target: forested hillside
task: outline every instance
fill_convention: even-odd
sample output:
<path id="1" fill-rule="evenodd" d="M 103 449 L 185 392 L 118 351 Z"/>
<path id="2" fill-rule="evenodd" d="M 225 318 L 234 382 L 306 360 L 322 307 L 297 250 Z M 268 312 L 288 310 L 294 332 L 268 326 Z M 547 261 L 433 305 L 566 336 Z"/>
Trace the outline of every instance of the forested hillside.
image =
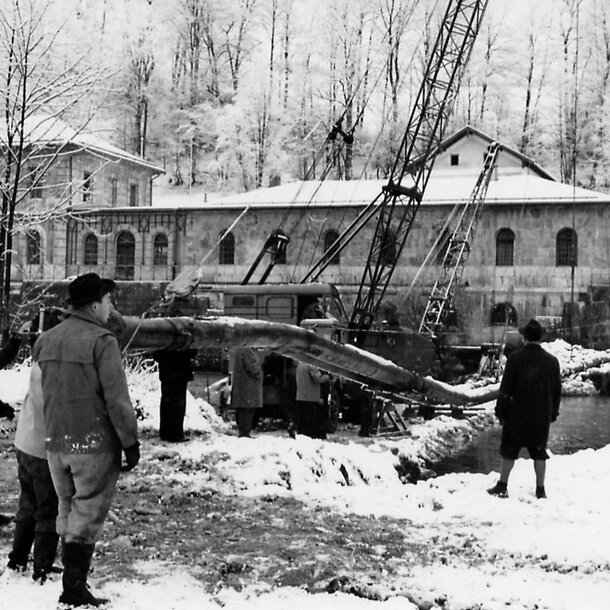
<path id="1" fill-rule="evenodd" d="M 164 167 L 171 185 L 200 185 L 213 192 L 235 192 L 297 178 L 320 178 L 328 161 L 333 161 L 330 178 L 384 177 L 393 162 L 419 81 L 422 68 L 447 0 L 67 0 L 0 0 L 2 11 L 0 31 L 2 82 L 7 83 L 13 48 L 30 31 L 40 40 L 29 59 L 31 85 L 71 74 L 55 94 L 29 100 L 29 111 L 52 111 L 130 151 L 144 155 Z M 610 183 L 607 124 L 610 66 L 610 8 L 604 0 L 491 0 L 447 134 L 469 123 L 537 160 L 560 180 L 605 191 Z M 354 140 L 346 143 L 339 132 L 340 152 L 324 144 L 336 124 Z"/>

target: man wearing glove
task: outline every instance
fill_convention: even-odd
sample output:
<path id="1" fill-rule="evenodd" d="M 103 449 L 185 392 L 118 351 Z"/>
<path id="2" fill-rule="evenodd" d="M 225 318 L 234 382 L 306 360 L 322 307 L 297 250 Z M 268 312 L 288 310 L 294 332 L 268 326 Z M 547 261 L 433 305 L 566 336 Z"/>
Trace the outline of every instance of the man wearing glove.
<path id="1" fill-rule="evenodd" d="M 129 395 L 119 347 L 115 336 L 106 327 L 111 309 L 110 292 L 116 286 L 113 281 L 100 278 L 96 273 L 90 273 L 77 277 L 69 286 L 69 310 L 67 319 L 42 335 L 34 346 L 33 357 L 40 367 L 42 374 L 47 458 L 59 501 L 56 532 L 63 538 L 63 591 L 58 601 L 71 606 L 99 606 L 107 601 L 93 595 L 87 585 L 87 577 L 95 545 L 109 511 L 120 471 L 133 469 L 139 461 L 139 450 L 136 417 Z M 121 468 L 121 458 L 124 451 L 126 464 Z"/>

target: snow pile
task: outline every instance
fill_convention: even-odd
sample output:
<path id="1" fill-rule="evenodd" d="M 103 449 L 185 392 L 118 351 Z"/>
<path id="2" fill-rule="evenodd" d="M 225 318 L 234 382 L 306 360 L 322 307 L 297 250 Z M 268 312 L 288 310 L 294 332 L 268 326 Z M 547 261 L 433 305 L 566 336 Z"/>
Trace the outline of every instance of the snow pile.
<path id="1" fill-rule="evenodd" d="M 19 408 L 23 401 L 27 392 L 31 366 L 31 362 L 29 359 L 23 363 L 18 364 L 11 368 L 4 369 L 0 372 L 1 380 L 1 398 L 15 408 Z"/>
<path id="2" fill-rule="evenodd" d="M 603 363 L 610 362 L 610 350 L 596 350 L 583 347 L 579 345 L 572 345 L 563 340 L 558 339 L 547 343 L 542 344 L 546 350 L 558 358 L 563 375 L 572 375 L 587 369 L 597 367 Z"/>
<path id="3" fill-rule="evenodd" d="M 397 455 L 403 468 L 411 464 L 424 469 L 445 456 L 458 451 L 472 441 L 481 429 L 486 428 L 497 422 L 493 410 L 494 402 L 485 403 L 485 408 L 478 413 L 465 419 L 458 419 L 443 415 L 436 417 L 429 421 L 410 424 L 408 433 L 404 436 L 392 440 L 388 439 L 381 439 L 377 441 L 379 445 L 388 449 Z M 412 480 L 407 476 L 403 480 Z"/>
<path id="4" fill-rule="evenodd" d="M 537 501 L 534 496 L 534 475 L 531 461 L 518 459 L 510 479 L 508 500 L 490 496 L 484 491 L 495 482 L 498 473 L 480 474 L 456 473 L 405 486 L 401 470 L 405 461 L 423 462 L 438 453 L 449 450 L 448 443 L 468 434 L 469 422 L 442 417 L 412 426 L 406 438 L 341 443 L 266 434 L 248 440 L 221 433 L 223 422 L 209 413 L 205 402 L 188 399 L 189 425 L 215 433 L 172 447 L 172 459 L 162 459 L 153 443 L 143 445 L 143 461 L 157 460 L 164 481 L 179 480 L 186 489 L 204 488 L 243 496 L 286 495 L 301 499 L 308 507 L 323 506 L 345 515 L 383 516 L 400 520 L 409 533 L 437 552 L 424 564 L 411 557 L 379 564 L 380 569 L 389 568 L 393 588 L 423 602 L 419 607 L 432 608 L 496 610 L 500 608 L 564 610 L 585 607 L 589 610 L 606 610 L 610 596 L 610 547 L 608 540 L 607 512 L 610 499 L 610 445 L 597 451 L 588 450 L 569 456 L 552 456 L 548 465 L 547 500 Z M 139 562 L 134 568 L 144 579 L 117 579 L 91 583 L 95 591 L 112 599 L 112 610 L 185 610 L 195 608 L 242 610 L 286 608 L 328 610 L 340 607 L 371 610 L 397 609 L 414 610 L 415 605 L 390 591 L 387 601 L 366 600 L 340 593 L 314 595 L 293 587 L 273 588 L 263 584 L 240 591 L 228 588 L 208 593 L 188 568 L 154 560 Z M 42 587 L 32 582 L 31 576 L 4 572 L 0 577 L 0 598 L 3 610 L 43 610 L 56 606 L 61 587 L 57 576 Z M 148 372 L 130 377 L 132 397 L 136 397 L 144 418 L 142 425 L 151 427 L 158 409 L 158 388 Z M 15 403 L 25 394 L 28 369 L 1 371 L 0 384 L 5 400 Z M 471 420 L 484 425 L 487 414 L 482 414 Z"/>
<path id="5" fill-rule="evenodd" d="M 198 490 L 209 485 L 210 481 L 220 482 L 220 487 L 224 493 L 239 494 L 249 496 L 282 495 L 294 494 L 299 497 L 323 497 L 341 488 L 348 487 L 360 490 L 372 488 L 402 487 L 396 468 L 399 462 L 395 454 L 374 443 L 368 447 L 352 442 L 344 444 L 318 440 L 299 435 L 296 439 L 266 435 L 253 438 L 240 438 L 233 436 L 216 436 L 204 441 L 194 440 L 179 450 L 180 467 L 168 476 L 180 482 L 183 488 Z"/>
<path id="6" fill-rule="evenodd" d="M 427 465 L 465 444 L 476 434 L 476 426 L 487 425 L 492 412 L 479 415 L 475 426 L 469 421 L 442 416 L 426 423 L 412 424 L 408 437 L 393 439 L 375 439 L 365 444 L 358 442 L 343 443 L 318 440 L 299 435 L 296 439 L 267 435 L 247 439 L 230 436 L 217 436 L 202 440 L 195 440 L 160 458 L 171 458 L 172 470 L 167 473 L 168 478 L 179 483 L 182 489 L 197 491 L 213 486 L 224 493 L 248 496 L 292 495 L 306 502 L 330 506 L 342 512 L 366 515 L 402 515 L 404 511 L 403 501 L 415 489 L 404 482 L 419 479 Z"/>
<path id="7" fill-rule="evenodd" d="M 610 350 L 601 351 L 585 348 L 579 345 L 572 345 L 563 340 L 556 340 L 551 342 L 542 344 L 544 348 L 558 358 L 563 376 L 562 385 L 562 394 L 568 396 L 583 396 L 599 394 L 598 390 L 588 376 L 580 374 L 585 371 L 598 368 L 610 370 Z"/>

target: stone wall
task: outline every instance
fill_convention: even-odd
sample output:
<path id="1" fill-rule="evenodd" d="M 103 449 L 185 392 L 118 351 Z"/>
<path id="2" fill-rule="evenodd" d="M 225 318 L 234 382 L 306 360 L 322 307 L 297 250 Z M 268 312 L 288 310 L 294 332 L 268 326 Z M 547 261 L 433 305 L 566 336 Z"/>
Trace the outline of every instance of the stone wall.
<path id="1" fill-rule="evenodd" d="M 490 323 L 491 310 L 497 303 L 510 302 L 517 312 L 518 324 L 532 317 L 561 318 L 567 305 L 573 301 L 580 316 L 593 284 L 610 286 L 610 238 L 606 230 L 609 212 L 604 205 L 581 204 L 575 209 L 568 205 L 552 203 L 524 208 L 523 204 L 497 205 L 490 203 L 482 212 L 462 278 L 463 288 L 457 301 L 459 328 L 454 341 L 467 343 L 494 341 L 498 331 Z M 219 265 L 218 241 L 221 233 L 233 223 L 244 209 L 228 206 L 175 210 L 154 208 L 119 211 L 109 233 L 105 234 L 101 211 L 97 220 L 94 214 L 79 228 L 77 265 L 66 265 L 66 228 L 60 224 L 43 226 L 45 255 L 43 264 L 36 269 L 22 267 L 24 279 L 59 279 L 89 271 L 115 278 L 116 237 L 121 230 L 129 230 L 136 238 L 134 278 L 137 282 L 168 282 L 181 272 L 198 270 L 203 284 L 240 283 L 258 254 L 266 238 L 278 225 L 286 211 L 285 207 L 253 206 L 232 230 L 235 240 L 235 264 Z M 416 325 L 438 270 L 434 265 L 422 274 L 411 289 L 411 284 L 450 212 L 449 205 L 424 205 L 420 209 L 386 294 L 386 300 L 397 306 L 402 324 Z M 315 259 L 314 250 L 318 244 L 318 257 L 325 232 L 344 228 L 361 210 L 356 207 L 335 205 L 293 210 L 284 226 L 297 225 L 287 251 L 287 263 L 275 267 L 268 282 L 299 282 Z M 374 222 L 369 225 L 342 251 L 340 264 L 327 267 L 318 280 L 336 284 L 340 288 L 349 311 L 358 290 L 374 229 Z M 556 232 L 573 224 L 578 237 L 578 264 L 574 269 L 555 266 Z M 500 228 L 509 228 L 515 233 L 514 266 L 495 266 L 496 233 Z M 607 341 L 609 332 L 603 321 L 603 306 L 610 302 L 606 293 L 592 314 L 596 322 L 587 322 L 586 340 L 590 342 Z M 94 230 L 100 239 L 100 263 L 94 268 L 84 267 L 82 246 L 87 230 Z M 166 266 L 153 266 L 153 238 L 158 231 L 166 233 L 169 241 L 168 262 Z M 259 272 L 267 265 L 265 258 Z"/>

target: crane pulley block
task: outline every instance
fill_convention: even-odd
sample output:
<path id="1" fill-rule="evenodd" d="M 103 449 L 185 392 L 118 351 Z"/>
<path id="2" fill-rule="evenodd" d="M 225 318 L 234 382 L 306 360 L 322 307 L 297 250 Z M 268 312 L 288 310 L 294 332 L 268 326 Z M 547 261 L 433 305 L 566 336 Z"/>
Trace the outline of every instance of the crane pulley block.
<path id="1" fill-rule="evenodd" d="M 416 185 L 409 187 L 398 184 L 390 183 L 382 187 L 382 191 L 393 196 L 405 196 L 420 202 L 424 194 L 418 189 Z"/>

